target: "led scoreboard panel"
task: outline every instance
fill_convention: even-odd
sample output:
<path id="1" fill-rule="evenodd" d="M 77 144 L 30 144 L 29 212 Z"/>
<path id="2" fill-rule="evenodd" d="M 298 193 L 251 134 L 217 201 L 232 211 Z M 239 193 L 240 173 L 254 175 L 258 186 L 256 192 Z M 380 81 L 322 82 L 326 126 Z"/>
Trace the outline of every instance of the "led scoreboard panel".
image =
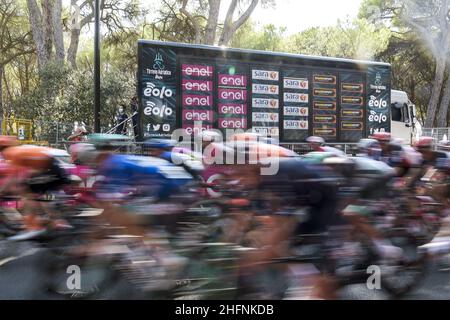
<path id="1" fill-rule="evenodd" d="M 189 133 L 207 129 L 236 129 L 249 130 L 277 138 L 282 142 L 304 142 L 309 135 L 321 136 L 330 142 L 354 142 L 375 132 L 390 132 L 390 65 L 385 63 L 365 62 L 342 59 L 314 57 L 280 53 L 233 49 L 216 47 L 141 40 L 138 44 L 138 94 L 140 105 L 140 130 L 142 139 L 153 137 L 169 137 L 175 129 L 182 129 Z"/>

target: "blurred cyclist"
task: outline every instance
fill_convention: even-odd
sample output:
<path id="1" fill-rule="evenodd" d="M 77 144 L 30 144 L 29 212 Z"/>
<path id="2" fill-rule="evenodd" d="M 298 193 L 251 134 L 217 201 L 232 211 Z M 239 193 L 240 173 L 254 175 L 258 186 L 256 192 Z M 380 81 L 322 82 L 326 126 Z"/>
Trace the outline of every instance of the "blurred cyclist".
<path id="1" fill-rule="evenodd" d="M 422 137 L 416 142 L 415 146 L 416 150 L 422 154 L 423 158 L 421 172 L 419 179 L 424 178 L 429 181 L 434 181 L 431 192 L 434 197 L 448 207 L 450 203 L 449 198 L 450 189 L 448 181 L 450 174 L 450 153 L 442 149 L 442 143 L 440 143 L 441 147 L 440 150 L 433 150 L 433 148 L 435 141 L 433 137 Z"/>
<path id="2" fill-rule="evenodd" d="M 150 156 L 163 159 L 173 164 L 182 166 L 184 169 L 194 177 L 199 177 L 199 175 L 203 169 L 201 161 L 196 154 L 185 149 L 176 147 L 177 143 L 175 140 L 165 139 L 149 139 L 143 143 L 143 147 L 145 151 L 144 155 Z"/>
<path id="3" fill-rule="evenodd" d="M 119 135 L 111 135 L 99 134 L 91 137 L 91 141 L 95 144 L 97 151 L 96 161 L 97 174 L 103 178 L 97 182 L 96 195 L 103 211 L 102 217 L 114 225 L 125 226 L 130 234 L 143 235 L 147 233 L 143 221 L 150 219 L 157 214 L 150 215 L 151 210 L 158 210 L 157 215 L 169 212 L 169 207 L 175 211 L 182 203 L 169 204 L 171 197 L 176 195 L 183 185 L 192 181 L 192 177 L 184 169 L 174 165 L 170 162 L 161 158 L 119 154 L 113 153 L 117 148 L 117 144 L 129 137 Z M 138 203 L 146 203 L 147 216 L 134 214 L 135 209 L 140 205 L 134 206 Z M 158 155 L 170 151 L 165 150 Z M 156 203 L 161 205 L 157 209 Z"/>
<path id="4" fill-rule="evenodd" d="M 70 183 L 70 179 L 64 169 L 62 162 L 54 157 L 48 148 L 35 146 L 19 146 L 8 148 L 4 153 L 5 159 L 20 171 L 28 175 L 24 178 L 20 179 L 21 195 L 24 199 L 24 222 L 25 231 L 11 238 L 11 240 L 25 240 L 41 234 L 49 228 L 54 229 L 71 228 L 63 219 L 57 219 L 57 213 L 52 210 L 49 205 L 41 201 L 53 192 L 59 191 L 64 186 Z"/>
<path id="5" fill-rule="evenodd" d="M 322 137 L 315 136 L 311 136 L 306 139 L 312 151 L 319 152 L 323 152 L 325 151 L 323 147 L 324 147 L 325 141 Z"/>
<path id="6" fill-rule="evenodd" d="M 306 140 L 309 144 L 310 147 L 313 152 L 328 152 L 333 154 L 336 156 L 345 156 L 344 152 L 334 147 L 328 146 L 325 145 L 325 140 L 321 137 L 315 136 L 311 136 L 306 139 Z"/>
<path id="7" fill-rule="evenodd" d="M 412 187 L 415 182 L 420 171 L 420 156 L 413 149 L 405 147 L 400 139 L 392 139 L 391 134 L 386 132 L 379 132 L 374 134 L 371 138 L 377 140 L 380 146 L 381 150 L 380 156 L 378 160 L 384 162 L 396 170 L 396 176 L 403 179 L 398 181 L 405 187 Z"/>
<path id="8" fill-rule="evenodd" d="M 433 145 L 434 147 L 435 142 L 434 138 L 425 136 L 423 137 L 422 137 L 417 141 L 415 145 L 415 149 L 422 155 L 423 159 L 422 165 L 427 166 L 425 167 L 435 166 L 438 159 L 441 158 L 445 158 L 446 156 L 445 152 L 442 152 L 433 150 Z"/>
<path id="9" fill-rule="evenodd" d="M 4 194 L 6 190 L 5 189 L 6 185 L 13 185 L 8 181 L 11 179 L 15 179 L 15 172 L 9 163 L 7 163 L 3 155 L 6 150 L 11 147 L 17 146 L 19 143 L 15 136 L 0 136 L 0 194 Z"/>
<path id="10" fill-rule="evenodd" d="M 441 140 L 438 145 L 438 150 L 446 152 L 450 152 L 450 140 Z"/>
<path id="11" fill-rule="evenodd" d="M 78 144 L 71 145 L 69 149 L 71 160 L 74 166 L 70 167 L 69 170 L 70 174 L 77 177 L 82 181 L 77 185 L 71 185 L 64 189 L 67 194 L 76 195 L 78 200 L 83 203 L 87 203 L 95 207 L 95 200 L 94 191 L 96 175 L 96 172 L 93 167 L 93 163 L 96 152 L 94 145 L 86 143 L 76 143 Z"/>
<path id="12" fill-rule="evenodd" d="M 12 147 L 19 145 L 19 142 L 16 136 L 12 136 L 2 135 L 0 137 L 0 160 L 4 160 L 3 153 L 7 148 Z"/>
<path id="13" fill-rule="evenodd" d="M 377 140 L 368 138 L 366 139 L 361 139 L 358 143 L 358 155 L 364 157 L 370 158 L 371 159 L 378 160 L 380 156 L 381 151 L 380 146 Z"/>
<path id="14" fill-rule="evenodd" d="M 264 269 L 271 260 L 291 255 L 291 247 L 294 236 L 300 234 L 318 233 L 327 231 L 329 226 L 336 222 L 335 217 L 337 205 L 337 193 L 333 186 L 321 182 L 324 177 L 318 169 L 307 166 L 303 161 L 295 157 L 284 157 L 273 160 L 279 161 L 279 170 L 273 175 L 261 175 L 262 162 L 236 165 L 232 178 L 240 181 L 235 190 L 241 190 L 241 196 L 250 202 L 248 208 L 234 215 L 235 225 L 226 235 L 226 241 L 250 243 L 257 250 L 244 254 L 241 261 L 241 286 L 252 286 L 256 284 L 246 281 L 248 275 L 257 274 Z M 318 267 L 322 273 L 313 279 L 314 291 L 315 298 L 332 299 L 336 291 L 334 281 L 326 266 L 322 265 Z M 249 153 L 258 152 L 258 148 L 237 148 L 236 152 L 243 152 L 245 157 L 249 159 L 256 159 L 255 155 Z M 307 207 L 311 209 L 307 219 L 299 223 L 298 210 Z M 231 240 L 230 235 L 241 235 L 237 238 Z M 258 155 L 263 157 L 268 155 Z"/>

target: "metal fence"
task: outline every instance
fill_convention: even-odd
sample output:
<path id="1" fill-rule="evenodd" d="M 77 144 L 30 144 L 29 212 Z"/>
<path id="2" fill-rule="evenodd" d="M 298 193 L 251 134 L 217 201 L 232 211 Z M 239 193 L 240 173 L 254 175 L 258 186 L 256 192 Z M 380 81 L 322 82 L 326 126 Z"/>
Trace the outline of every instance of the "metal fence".
<path id="1" fill-rule="evenodd" d="M 121 153 L 131 154 L 138 155 L 149 155 L 149 149 L 144 142 L 138 142 L 130 141 L 132 142 L 122 143 L 120 147 L 117 148 L 116 152 Z M 295 144 L 280 144 L 281 146 L 289 149 L 301 155 L 312 151 L 310 145 L 306 143 L 299 143 Z M 355 155 L 358 153 L 357 144 L 352 143 L 340 144 L 327 143 L 328 146 L 332 146 L 342 151 L 348 155 Z M 178 147 L 183 147 L 189 149 L 194 150 L 194 147 L 189 142 L 187 143 L 179 144 Z M 61 149 L 62 148 L 67 150 L 73 142 L 65 142 L 60 145 Z"/>
<path id="2" fill-rule="evenodd" d="M 58 148 L 62 148 L 69 144 L 68 138 L 73 134 L 74 123 L 63 123 L 59 122 L 51 123 L 44 123 L 34 122 L 33 125 L 34 129 L 33 136 L 33 141 L 46 141 L 50 145 Z M 134 129 L 130 116 L 130 118 L 125 121 L 126 133 L 134 142 Z M 114 133 L 116 127 L 102 127 L 100 132 L 109 133 Z M 88 133 L 94 133 L 94 127 L 86 125 L 85 127 Z"/>
<path id="3" fill-rule="evenodd" d="M 428 136 L 432 137 L 437 141 L 446 140 L 450 139 L 450 127 L 443 127 L 441 128 L 422 128 L 422 136 Z"/>

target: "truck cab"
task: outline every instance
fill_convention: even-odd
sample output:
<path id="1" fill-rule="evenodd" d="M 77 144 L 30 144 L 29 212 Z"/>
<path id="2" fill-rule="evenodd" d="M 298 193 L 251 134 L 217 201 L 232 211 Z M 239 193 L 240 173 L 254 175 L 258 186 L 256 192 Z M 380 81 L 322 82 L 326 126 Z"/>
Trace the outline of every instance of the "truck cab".
<path id="1" fill-rule="evenodd" d="M 420 125 L 416 118 L 416 109 L 414 104 L 410 101 L 406 92 L 397 90 L 391 90 L 391 132 L 393 137 L 402 139 L 406 144 L 412 144 L 415 138 L 416 132 L 419 128 Z"/>

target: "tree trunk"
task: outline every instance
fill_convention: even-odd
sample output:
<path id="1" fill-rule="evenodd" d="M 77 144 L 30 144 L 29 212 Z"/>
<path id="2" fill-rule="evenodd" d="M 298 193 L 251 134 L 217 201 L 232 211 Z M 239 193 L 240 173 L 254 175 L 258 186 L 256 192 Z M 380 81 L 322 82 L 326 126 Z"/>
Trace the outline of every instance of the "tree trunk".
<path id="1" fill-rule="evenodd" d="M 259 0 L 252 0 L 249 6 L 235 22 L 230 23 L 232 20 L 236 6 L 238 0 L 232 0 L 226 18 L 224 25 L 223 31 L 218 45 L 228 45 L 234 35 L 239 28 L 247 21 L 259 2 Z"/>
<path id="2" fill-rule="evenodd" d="M 449 77 L 446 82 L 446 86 L 444 87 L 444 91 L 442 99 L 440 104 L 439 111 L 437 117 L 437 127 L 446 127 L 447 125 L 447 120 L 448 108 L 450 101 L 450 77 Z"/>
<path id="3" fill-rule="evenodd" d="M 8 82 L 6 76 L 5 72 L 3 72 L 3 76 L 4 88 L 6 88 L 7 101 L 10 103 L 13 99 L 10 87 Z M 7 111 L 6 113 L 8 113 Z"/>
<path id="4" fill-rule="evenodd" d="M 65 58 L 64 43 L 63 31 L 62 24 L 62 0 L 54 0 L 53 23 L 53 32 L 55 45 L 56 61 L 59 63 L 63 63 Z"/>
<path id="5" fill-rule="evenodd" d="M 44 41 L 45 53 L 49 61 L 52 55 L 53 43 L 53 14 L 54 0 L 42 0 L 42 13 L 43 21 Z"/>
<path id="6" fill-rule="evenodd" d="M 79 8 L 76 0 L 71 0 L 71 10 L 73 10 L 71 13 L 71 26 L 70 24 L 71 35 L 69 47 L 67 53 L 67 60 L 74 69 L 78 68 L 77 67 L 76 62 L 76 58 L 79 41 L 80 33 Z"/>
<path id="7" fill-rule="evenodd" d="M 94 17 L 94 9 L 92 1 L 85 1 L 83 5 L 90 5 L 91 9 L 91 13 L 86 16 L 80 20 L 80 11 L 83 4 L 79 7 L 76 0 L 71 0 L 71 10 L 74 10 L 71 14 L 71 35 L 69 47 L 67 53 L 67 60 L 74 69 L 78 68 L 77 67 L 76 57 L 77 55 L 81 30 L 84 26 L 91 22 Z M 104 6 L 103 0 L 100 5 Z"/>
<path id="8" fill-rule="evenodd" d="M 38 62 L 38 68 L 41 69 L 47 64 L 48 60 L 45 47 L 44 40 L 44 35 L 42 21 L 42 16 L 39 8 L 35 0 L 27 0 L 27 4 L 29 13 L 29 17 L 30 25 L 33 37 L 33 40 L 35 44 Z"/>
<path id="9" fill-rule="evenodd" d="M 221 0 L 209 0 L 209 12 L 207 24 L 205 30 L 205 34 L 204 43 L 209 45 L 213 45 L 215 42 L 217 28 L 220 8 Z"/>
<path id="10" fill-rule="evenodd" d="M 228 33 L 231 28 L 233 21 L 233 17 L 237 4 L 237 0 L 232 0 L 228 8 L 221 36 L 219 40 L 219 45 L 223 45 L 225 37 L 228 37 L 227 33 Z"/>
<path id="11" fill-rule="evenodd" d="M 0 118 L 2 117 L 3 113 L 3 85 L 2 87 L 3 81 L 3 76 L 4 68 L 1 64 L 0 66 Z"/>
<path id="12" fill-rule="evenodd" d="M 190 22 L 192 25 L 195 31 L 195 36 L 194 43 L 201 43 L 202 34 L 201 29 L 201 27 L 197 20 L 193 17 L 191 13 L 188 12 L 186 8 L 188 1 L 189 0 L 183 0 L 182 2 L 182 6 L 180 9 L 180 13 L 184 14 Z"/>
<path id="13" fill-rule="evenodd" d="M 442 89 L 444 78 L 446 63 L 445 57 L 440 57 L 436 59 L 435 77 L 432 89 L 430 100 L 428 105 L 427 114 L 425 122 L 425 127 L 429 128 L 433 127 L 440 95 Z"/>

